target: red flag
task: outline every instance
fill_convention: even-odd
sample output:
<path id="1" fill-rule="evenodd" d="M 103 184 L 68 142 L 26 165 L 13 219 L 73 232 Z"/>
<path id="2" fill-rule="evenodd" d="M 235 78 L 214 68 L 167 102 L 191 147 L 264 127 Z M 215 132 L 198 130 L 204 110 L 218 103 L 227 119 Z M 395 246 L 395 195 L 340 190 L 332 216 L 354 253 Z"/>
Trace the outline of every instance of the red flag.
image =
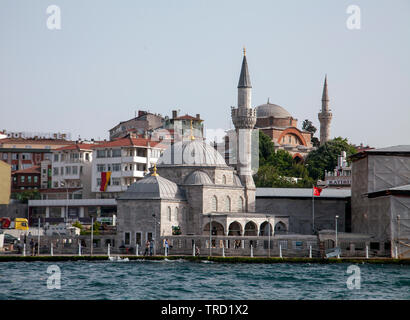
<path id="1" fill-rule="evenodd" d="M 100 191 L 104 192 L 104 190 L 105 192 L 107 187 L 111 176 L 111 172 L 101 172 L 101 180 Z"/>
<path id="2" fill-rule="evenodd" d="M 313 187 L 313 195 L 316 196 L 320 196 L 321 192 L 322 192 L 322 188 L 317 187 Z"/>

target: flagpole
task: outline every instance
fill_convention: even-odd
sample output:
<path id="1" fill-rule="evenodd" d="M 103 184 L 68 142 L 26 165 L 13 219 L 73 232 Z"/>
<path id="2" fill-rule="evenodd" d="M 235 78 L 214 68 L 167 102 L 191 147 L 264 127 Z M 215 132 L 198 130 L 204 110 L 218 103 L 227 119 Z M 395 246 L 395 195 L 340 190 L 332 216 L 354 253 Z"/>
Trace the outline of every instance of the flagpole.
<path id="1" fill-rule="evenodd" d="M 314 207 L 314 185 L 312 185 L 312 230 L 314 234 L 315 231 L 315 222 Z"/>

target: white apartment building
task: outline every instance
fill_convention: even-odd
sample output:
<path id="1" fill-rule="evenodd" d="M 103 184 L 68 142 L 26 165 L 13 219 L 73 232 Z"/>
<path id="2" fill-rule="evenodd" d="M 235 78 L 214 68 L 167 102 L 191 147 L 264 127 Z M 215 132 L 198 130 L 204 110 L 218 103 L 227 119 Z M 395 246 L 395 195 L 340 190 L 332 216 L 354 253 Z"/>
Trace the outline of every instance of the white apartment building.
<path id="1" fill-rule="evenodd" d="M 338 163 L 336 167 L 333 171 L 325 171 L 325 180 L 324 182 L 326 186 L 331 187 L 341 187 L 350 188 L 352 181 L 352 169 L 349 165 L 346 158 L 346 152 L 342 151 L 338 158 Z"/>
<path id="2" fill-rule="evenodd" d="M 99 144 L 93 147 L 92 176 L 91 191 L 96 194 L 96 198 L 114 198 L 127 189 L 129 185 L 144 177 L 148 173 L 150 168 L 155 164 L 166 146 L 156 141 L 144 138 L 136 138 L 129 136 L 123 138 Z M 111 176 L 105 191 L 101 191 L 101 186 L 103 173 L 111 172 Z"/>
<path id="3" fill-rule="evenodd" d="M 89 198 L 91 193 L 91 178 L 92 158 L 93 154 L 92 149 L 95 145 L 91 144 L 77 143 L 77 144 L 60 148 L 53 150 L 51 162 L 52 188 L 82 188 L 82 198 Z"/>

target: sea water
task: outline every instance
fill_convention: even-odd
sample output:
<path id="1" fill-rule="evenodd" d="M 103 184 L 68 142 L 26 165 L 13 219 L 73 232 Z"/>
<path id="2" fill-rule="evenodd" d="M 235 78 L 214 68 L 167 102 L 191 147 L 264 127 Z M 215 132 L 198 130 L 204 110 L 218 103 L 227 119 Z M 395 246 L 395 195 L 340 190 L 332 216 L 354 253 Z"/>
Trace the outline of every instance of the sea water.
<path id="1" fill-rule="evenodd" d="M 93 262 L 80 261 L 74 262 L 0 262 L 0 299 L 164 299 L 311 299 L 410 299 L 410 265 L 357 264 L 360 271 L 360 289 L 349 289 L 347 282 L 350 275 L 347 271 L 350 264 L 281 264 L 238 264 L 190 262 L 182 260 L 163 261 Z M 50 285 L 50 277 L 59 277 L 59 289 Z M 58 274 L 52 272 L 46 273 L 51 265 L 53 270 L 59 270 Z"/>

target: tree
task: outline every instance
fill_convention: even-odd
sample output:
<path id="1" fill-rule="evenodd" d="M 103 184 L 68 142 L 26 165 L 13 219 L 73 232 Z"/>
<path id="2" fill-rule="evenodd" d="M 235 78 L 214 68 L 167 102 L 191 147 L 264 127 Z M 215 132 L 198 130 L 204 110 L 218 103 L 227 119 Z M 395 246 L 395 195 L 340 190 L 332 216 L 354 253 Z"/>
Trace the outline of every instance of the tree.
<path id="1" fill-rule="evenodd" d="M 274 150 L 274 145 L 269 136 L 266 135 L 260 131 L 259 136 L 259 154 L 260 166 L 257 173 L 254 176 L 255 183 L 257 187 L 304 187 L 312 185 L 313 181 L 309 176 L 308 171 L 304 165 L 295 163 L 291 155 L 285 150 Z M 292 178 L 298 178 L 298 183 L 294 182 Z"/>
<path id="2" fill-rule="evenodd" d="M 266 163 L 266 162 L 275 151 L 274 150 L 274 144 L 269 136 L 265 134 L 260 130 L 259 131 L 259 158 L 260 166 Z"/>
<path id="3" fill-rule="evenodd" d="M 315 180 L 323 179 L 325 170 L 330 171 L 334 170 L 337 165 L 337 160 L 338 156 L 342 151 L 346 151 L 347 157 L 357 152 L 356 148 L 350 144 L 346 138 L 338 137 L 328 141 L 327 142 L 315 150 L 311 151 L 308 155 L 305 161 L 309 174 L 309 176 Z"/>
<path id="4" fill-rule="evenodd" d="M 320 143 L 318 138 L 313 136 L 316 133 L 317 129 L 310 120 L 306 119 L 305 119 L 302 124 L 302 129 L 311 133 L 311 140 L 313 147 L 319 147 Z"/>
<path id="5" fill-rule="evenodd" d="M 311 133 L 312 135 L 312 136 L 316 133 L 317 129 L 313 124 L 312 122 L 307 119 L 305 119 L 302 124 L 302 129 Z"/>
<path id="6" fill-rule="evenodd" d="M 28 200 L 36 200 L 40 199 L 40 194 L 38 190 L 37 189 L 34 189 L 30 190 L 26 190 L 22 192 L 15 193 L 13 196 L 15 196 L 16 199 L 21 201 L 23 203 L 28 203 Z"/>

